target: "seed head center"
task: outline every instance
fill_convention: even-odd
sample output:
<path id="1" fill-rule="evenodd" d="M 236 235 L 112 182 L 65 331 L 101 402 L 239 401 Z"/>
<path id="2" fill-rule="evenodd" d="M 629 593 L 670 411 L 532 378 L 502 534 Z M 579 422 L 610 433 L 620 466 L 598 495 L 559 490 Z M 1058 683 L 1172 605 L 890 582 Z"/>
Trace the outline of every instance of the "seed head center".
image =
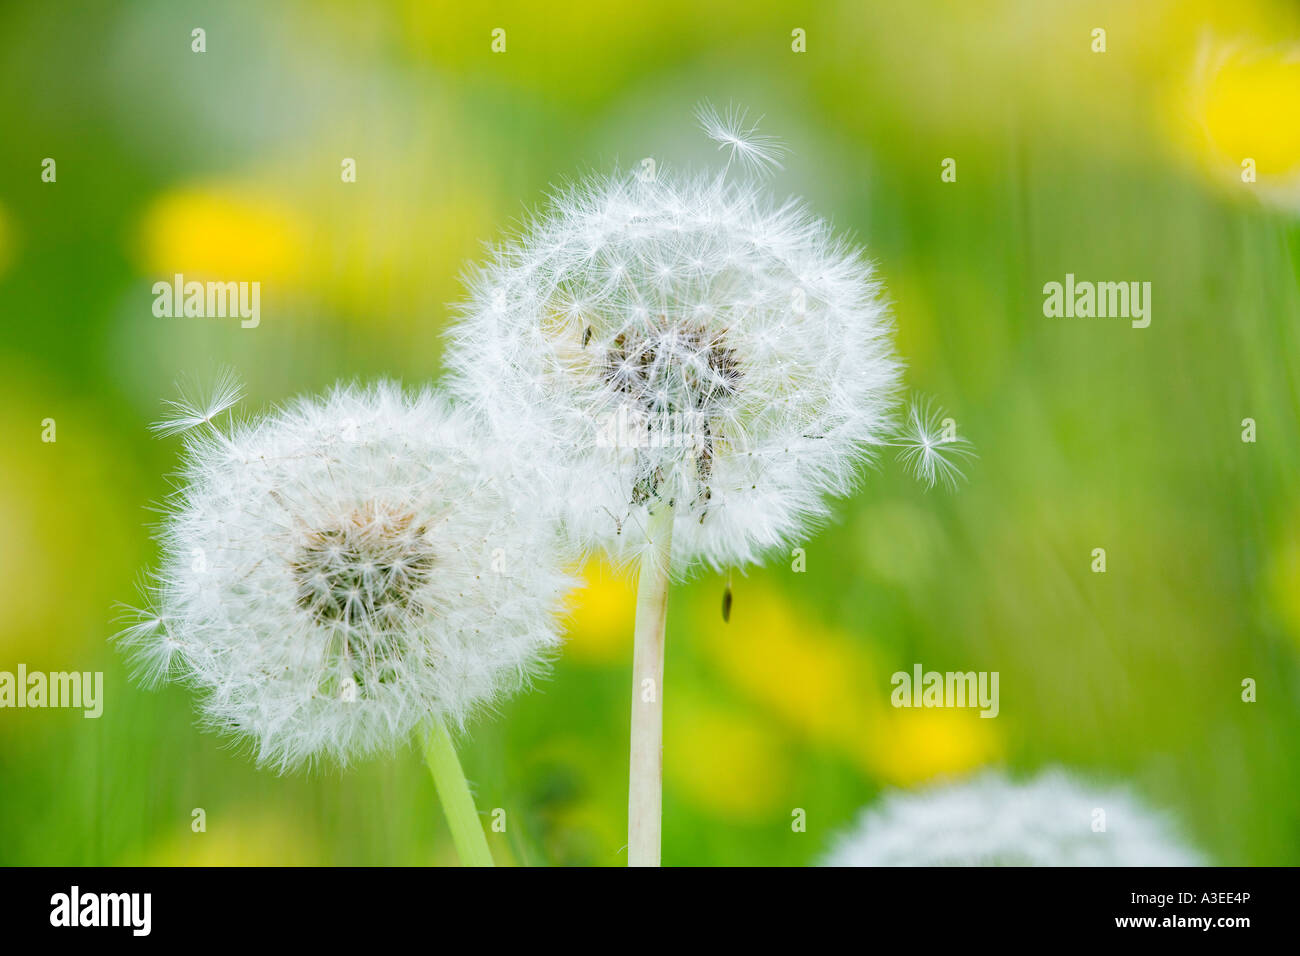
<path id="1" fill-rule="evenodd" d="M 354 629 L 389 630 L 398 627 L 411 608 L 415 593 L 430 580 L 436 558 L 426 536 L 427 528 L 411 514 L 398 514 L 377 504 L 358 509 L 334 525 L 309 532 L 291 564 L 297 586 L 296 603 L 322 625 L 343 625 Z"/>
<path id="2" fill-rule="evenodd" d="M 617 392 L 626 396 L 644 412 L 656 414 L 693 413 L 707 416 L 719 401 L 736 393 L 741 375 L 741 369 L 735 351 L 726 344 L 725 330 L 715 331 L 694 323 L 671 324 L 661 315 L 659 326 L 641 334 L 621 332 L 614 338 L 601 364 L 603 378 Z"/>

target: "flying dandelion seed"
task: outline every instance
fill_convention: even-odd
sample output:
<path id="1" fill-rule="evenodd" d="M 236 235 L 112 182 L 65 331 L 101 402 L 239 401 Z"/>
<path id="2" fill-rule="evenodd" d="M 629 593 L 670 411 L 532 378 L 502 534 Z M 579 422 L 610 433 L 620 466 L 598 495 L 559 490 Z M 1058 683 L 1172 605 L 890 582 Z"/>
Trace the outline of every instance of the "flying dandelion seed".
<path id="1" fill-rule="evenodd" d="M 703 103 L 697 108 L 696 117 L 707 136 L 719 145 L 719 150 L 729 150 L 728 167 L 736 159 L 752 173 L 763 174 L 782 168 L 781 158 L 786 152 L 786 147 L 775 137 L 758 133 L 758 120 L 749 125 L 746 110 L 730 105 L 724 117 L 710 103 Z"/>
<path id="2" fill-rule="evenodd" d="M 182 393 L 178 399 L 165 402 L 172 412 L 166 418 L 150 427 L 160 437 L 176 435 L 194 428 L 211 424 L 216 418 L 239 402 L 243 395 L 243 387 L 232 372 L 228 370 L 222 372 L 213 386 L 207 399 L 189 398 Z M 196 397 L 199 390 L 194 389 Z"/>
<path id="3" fill-rule="evenodd" d="M 963 476 L 959 463 L 974 456 L 973 448 L 968 440 L 958 435 L 951 419 L 942 418 L 942 414 L 929 402 L 924 404 L 913 403 L 908 410 L 905 421 L 891 443 L 901 448 L 897 458 L 921 481 L 930 488 L 941 482 L 950 488 L 955 488 Z"/>
<path id="4" fill-rule="evenodd" d="M 1149 809 L 1125 789 L 1090 787 L 1057 769 L 1025 782 L 1015 782 L 989 771 L 968 781 L 937 786 L 917 793 L 893 792 L 865 811 L 853 829 L 842 835 L 822 865 L 830 866 L 1197 866 L 1205 863 L 1197 852 L 1182 843 L 1169 820 Z"/>

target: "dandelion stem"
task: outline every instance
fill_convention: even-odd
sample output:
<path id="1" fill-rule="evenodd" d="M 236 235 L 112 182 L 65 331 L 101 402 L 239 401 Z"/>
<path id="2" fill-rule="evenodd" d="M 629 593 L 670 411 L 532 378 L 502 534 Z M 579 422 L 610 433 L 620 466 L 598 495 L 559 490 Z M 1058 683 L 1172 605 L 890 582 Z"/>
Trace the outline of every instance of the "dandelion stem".
<path id="1" fill-rule="evenodd" d="M 494 865 L 470 790 L 450 736 L 441 718 L 435 715 L 424 745 L 425 756 L 459 856 L 463 865 L 490 867 Z"/>
<path id="2" fill-rule="evenodd" d="M 641 561 L 635 621 L 630 753 L 628 847 L 628 866 L 659 866 L 661 861 L 662 722 L 665 633 L 674 509 L 662 502 L 650 516 L 647 531 L 649 546 Z"/>

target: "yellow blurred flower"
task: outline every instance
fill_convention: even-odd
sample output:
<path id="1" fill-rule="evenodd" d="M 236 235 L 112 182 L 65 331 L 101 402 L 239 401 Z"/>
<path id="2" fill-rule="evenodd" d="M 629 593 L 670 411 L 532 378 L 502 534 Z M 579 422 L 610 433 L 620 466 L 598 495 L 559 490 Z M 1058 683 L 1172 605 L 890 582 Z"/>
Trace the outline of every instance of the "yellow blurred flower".
<path id="1" fill-rule="evenodd" d="M 696 630 L 704 639 L 705 650 L 728 679 L 795 729 L 822 741 L 839 741 L 870 718 L 873 704 L 875 668 L 865 654 L 842 635 L 828 630 L 811 618 L 801 617 L 792 606 L 771 594 L 747 590 L 735 600 L 729 624 L 718 623 L 716 611 L 700 616 Z"/>
<path id="2" fill-rule="evenodd" d="M 1263 59 L 1232 58 L 1221 64 L 1211 79 L 1206 95 L 1204 118 L 1212 142 L 1228 157 L 1253 156 L 1266 171 L 1288 174 L 1300 169 L 1300 47 L 1283 54 L 1277 53 Z"/>
<path id="3" fill-rule="evenodd" d="M 891 783 L 913 783 L 935 776 L 964 772 L 994 759 L 1000 752 L 1000 742 L 992 722 L 969 710 L 894 709 L 890 704 L 890 675 L 858 642 L 803 615 L 772 593 L 746 593 L 736 602 L 730 625 L 714 626 L 701 614 L 697 629 L 712 660 L 733 684 L 796 730 L 854 761 L 866 774 Z"/>
<path id="4" fill-rule="evenodd" d="M 140 229 L 141 253 L 145 269 L 155 277 L 179 273 L 198 281 L 293 281 L 302 270 L 305 253 L 305 227 L 296 212 L 280 200 L 261 194 L 256 190 L 227 184 L 212 186 L 190 186 L 162 194 L 146 211 Z"/>
<path id="5" fill-rule="evenodd" d="M 789 760 L 779 733 L 755 716 L 711 703 L 691 693 L 671 692 L 671 706 L 666 707 L 666 737 L 672 743 L 663 768 L 670 785 L 698 806 L 717 815 L 735 819 L 758 820 L 787 805 L 790 774 Z"/>
<path id="6" fill-rule="evenodd" d="M 1001 756 L 1000 739 L 994 731 L 993 720 L 980 717 L 978 711 L 956 708 L 890 708 L 883 713 L 881 721 L 870 736 L 862 738 L 859 758 L 878 778 L 895 785 L 911 785 L 936 777 L 962 774 L 996 760 Z"/>
<path id="7" fill-rule="evenodd" d="M 1251 190 L 1290 207 L 1300 203 L 1300 46 L 1267 45 L 1250 41 L 1229 42 L 1204 40 L 1186 94 L 1191 120 L 1199 136 L 1199 158 L 1205 170 L 1225 187 Z"/>
<path id="8" fill-rule="evenodd" d="M 565 653 L 582 662 L 604 665 L 618 663 L 630 658 L 635 609 L 635 581 L 627 574 L 621 574 L 604 561 L 592 560 L 579 573 L 587 585 L 571 594 Z"/>
<path id="9" fill-rule="evenodd" d="M 461 291 L 455 276 L 461 264 L 497 226 L 492 201 L 476 183 L 476 172 L 456 170 L 437 176 L 426 173 L 431 161 L 425 154 L 382 139 L 372 143 L 360 162 L 357 182 L 318 176 L 319 154 L 291 157 L 258 170 L 255 178 L 189 184 L 158 195 L 141 216 L 137 240 L 140 269 L 153 281 L 180 274 L 193 281 L 247 281 L 273 285 L 282 301 L 287 292 L 302 307 L 298 313 L 352 316 L 367 326 L 405 324 L 404 347 L 433 356 L 438 350 L 439 323 L 430 318 Z M 374 153 L 387 157 L 383 166 L 365 160 Z M 440 161 L 450 164 L 456 156 L 439 153 Z"/>

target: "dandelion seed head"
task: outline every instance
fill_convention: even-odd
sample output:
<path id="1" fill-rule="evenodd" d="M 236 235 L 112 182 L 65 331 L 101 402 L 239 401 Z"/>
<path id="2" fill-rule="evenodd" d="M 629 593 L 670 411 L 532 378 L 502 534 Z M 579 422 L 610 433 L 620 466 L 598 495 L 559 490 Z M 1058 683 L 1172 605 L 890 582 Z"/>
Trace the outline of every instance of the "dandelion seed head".
<path id="1" fill-rule="evenodd" d="M 1050 770 L 1026 782 L 1015 782 L 991 770 L 964 782 L 943 784 L 915 793 L 893 791 L 863 813 L 853 828 L 840 837 L 823 866 L 1203 866 L 1201 855 L 1181 841 L 1169 819 L 1151 810 L 1124 788 L 1090 786 L 1059 770 Z M 1104 812 L 1104 830 L 1097 828 L 1098 811 Z"/>
<path id="2" fill-rule="evenodd" d="M 892 353 L 891 326 L 874 271 L 861 255 L 797 202 L 773 203 L 754 186 L 713 175 L 674 174 L 661 168 L 655 179 L 618 175 L 590 179 L 560 193 L 517 239 L 503 245 L 469 278 L 470 294 L 449 334 L 453 391 L 488 422 L 498 441 L 523 449 L 553 477 L 565 525 L 578 544 L 624 559 L 639 555 L 649 514 L 663 505 L 674 508 L 673 565 L 743 565 L 784 544 L 828 513 L 826 498 L 850 491 L 857 467 L 889 434 L 900 368 Z"/>
<path id="3" fill-rule="evenodd" d="M 187 432 L 184 466 L 161 533 L 162 566 L 148 588 L 152 606 L 119 636 L 144 680 L 178 679 L 197 688 L 206 725 L 250 742 L 257 760 L 283 770 L 326 757 L 340 763 L 397 745 L 432 714 L 458 726 L 540 672 L 558 640 L 555 616 L 569 585 L 553 525 L 533 500 L 538 485 L 522 463 L 481 442 L 478 424 L 430 392 L 406 393 L 392 384 L 368 388 L 340 387 L 322 399 L 305 398 L 255 421 L 234 424 L 225 432 L 200 428 Z"/>

